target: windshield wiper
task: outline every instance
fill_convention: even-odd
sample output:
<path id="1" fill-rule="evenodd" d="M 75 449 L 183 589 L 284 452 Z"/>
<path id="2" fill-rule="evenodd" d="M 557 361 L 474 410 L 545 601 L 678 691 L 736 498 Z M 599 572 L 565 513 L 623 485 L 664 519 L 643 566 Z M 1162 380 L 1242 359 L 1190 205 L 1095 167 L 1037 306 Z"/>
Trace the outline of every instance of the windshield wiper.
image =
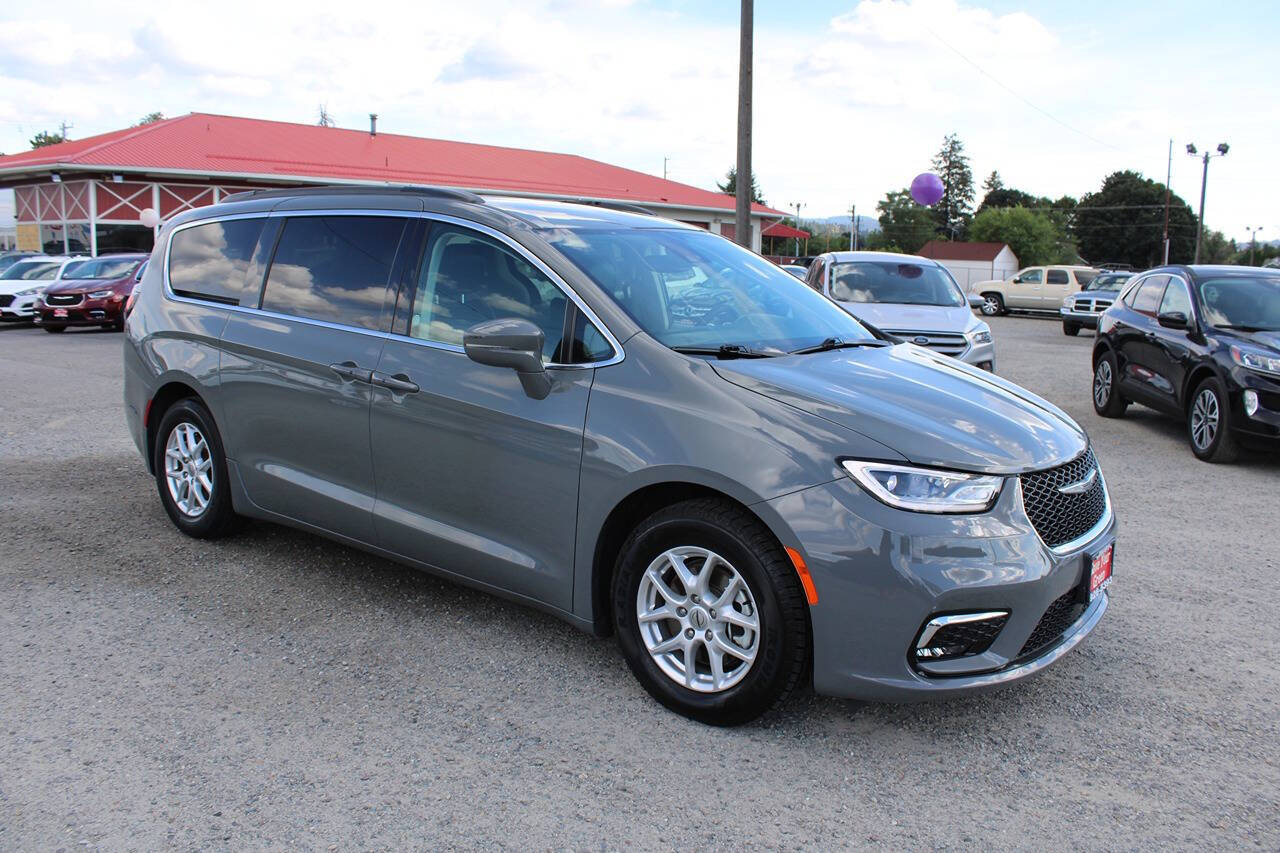
<path id="1" fill-rule="evenodd" d="M 784 354 L 779 350 L 770 351 L 754 350 L 746 346 L 734 344 L 724 344 L 717 347 L 672 347 L 673 351 L 690 355 L 711 355 L 721 359 L 748 358 L 764 358 L 773 357 Z"/>
<path id="2" fill-rule="evenodd" d="M 819 344 L 791 351 L 791 354 L 806 354 L 844 348 L 853 348 L 865 346 L 878 347 L 887 346 L 886 342 L 874 339 L 868 340 L 847 341 L 833 337 L 826 339 Z"/>
<path id="3" fill-rule="evenodd" d="M 1250 325 L 1248 324 L 1214 324 L 1220 328 L 1251 333 L 1269 331 L 1280 331 L 1280 328 L 1274 327 Z"/>

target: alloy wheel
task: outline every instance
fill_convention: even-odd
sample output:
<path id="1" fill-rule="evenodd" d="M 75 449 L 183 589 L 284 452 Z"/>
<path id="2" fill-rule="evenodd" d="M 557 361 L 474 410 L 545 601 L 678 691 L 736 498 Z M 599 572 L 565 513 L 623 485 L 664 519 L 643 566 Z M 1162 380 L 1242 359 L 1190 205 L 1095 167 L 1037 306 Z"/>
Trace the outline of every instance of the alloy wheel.
<path id="1" fill-rule="evenodd" d="M 1113 378 L 1110 362 L 1104 358 L 1097 365 L 1093 388 L 1094 402 L 1099 409 L 1105 408 L 1110 398 L 1112 390 Z"/>
<path id="2" fill-rule="evenodd" d="M 981 309 L 984 315 L 990 316 L 994 316 L 998 314 L 1000 310 L 1000 302 L 993 296 L 986 296 Z"/>
<path id="3" fill-rule="evenodd" d="M 1197 396 L 1193 405 L 1191 416 L 1191 434 L 1193 443 L 1198 450 L 1205 451 L 1212 445 L 1218 433 L 1220 417 L 1220 407 L 1217 395 L 1209 388 L 1204 388 Z"/>
<path id="4" fill-rule="evenodd" d="M 165 476 L 169 494 L 178 510 L 190 518 L 198 518 L 207 510 L 213 495 L 212 455 L 205 437 L 195 424 L 183 420 L 170 431 L 165 448 Z"/>
<path id="5" fill-rule="evenodd" d="M 637 622 L 644 646 L 661 671 L 676 684 L 701 693 L 717 693 L 725 691 L 740 683 L 750 670 L 760 648 L 760 621 L 754 596 L 742 575 L 724 558 L 708 549 L 683 545 L 663 552 L 650 563 L 639 583 L 636 600 Z"/>

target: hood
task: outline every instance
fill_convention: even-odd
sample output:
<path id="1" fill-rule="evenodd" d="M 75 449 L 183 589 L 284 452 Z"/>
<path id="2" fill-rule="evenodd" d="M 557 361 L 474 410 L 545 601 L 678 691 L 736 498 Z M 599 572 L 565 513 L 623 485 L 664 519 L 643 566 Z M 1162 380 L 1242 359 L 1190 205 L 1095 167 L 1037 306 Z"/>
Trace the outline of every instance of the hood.
<path id="1" fill-rule="evenodd" d="M 1224 338 L 1241 341 L 1255 346 L 1270 349 L 1280 353 L 1280 332 L 1270 331 L 1246 332 L 1242 330 L 1213 329 L 1214 333 Z"/>
<path id="2" fill-rule="evenodd" d="M 100 290 L 105 289 L 113 289 L 132 281 L 132 274 L 112 279 L 63 279 L 53 282 L 45 291 L 51 293 L 61 293 Z"/>
<path id="3" fill-rule="evenodd" d="M 897 451 L 914 463 L 971 472 L 1016 473 L 1047 468 L 1069 461 L 1085 449 L 1088 436 L 1065 413 L 1046 401 L 998 377 L 913 345 L 906 344 L 889 347 L 848 349 L 785 357 L 713 361 L 712 366 L 723 379 L 842 425 Z"/>
<path id="4" fill-rule="evenodd" d="M 880 303 L 838 302 L 841 307 L 855 317 L 883 330 L 932 331 L 962 333 L 977 323 L 971 307 L 966 306 L 941 306 Z"/>

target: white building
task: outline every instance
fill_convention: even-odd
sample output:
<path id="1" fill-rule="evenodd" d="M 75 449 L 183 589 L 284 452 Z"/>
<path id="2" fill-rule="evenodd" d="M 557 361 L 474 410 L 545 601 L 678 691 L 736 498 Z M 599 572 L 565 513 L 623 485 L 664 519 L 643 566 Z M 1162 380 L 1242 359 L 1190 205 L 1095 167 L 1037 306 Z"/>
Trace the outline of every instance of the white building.
<path id="1" fill-rule="evenodd" d="M 1020 269 L 1019 260 L 1006 243 L 955 242 L 934 240 L 925 244 L 918 254 L 935 260 L 947 268 L 966 292 L 971 291 L 971 285 L 980 281 L 1009 279 Z"/>

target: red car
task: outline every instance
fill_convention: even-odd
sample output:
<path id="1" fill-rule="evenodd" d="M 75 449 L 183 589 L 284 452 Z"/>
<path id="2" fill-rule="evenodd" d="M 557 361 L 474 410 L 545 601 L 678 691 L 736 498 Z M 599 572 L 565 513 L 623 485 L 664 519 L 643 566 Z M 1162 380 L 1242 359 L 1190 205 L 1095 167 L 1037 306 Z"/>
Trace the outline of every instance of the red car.
<path id="1" fill-rule="evenodd" d="M 49 332 L 62 332 L 69 326 L 99 326 L 121 330 L 124 324 L 124 305 L 141 276 L 143 265 L 150 255 L 144 254 L 122 254 L 104 256 L 87 260 L 68 272 L 68 277 L 50 286 L 35 304 L 35 322 Z"/>

